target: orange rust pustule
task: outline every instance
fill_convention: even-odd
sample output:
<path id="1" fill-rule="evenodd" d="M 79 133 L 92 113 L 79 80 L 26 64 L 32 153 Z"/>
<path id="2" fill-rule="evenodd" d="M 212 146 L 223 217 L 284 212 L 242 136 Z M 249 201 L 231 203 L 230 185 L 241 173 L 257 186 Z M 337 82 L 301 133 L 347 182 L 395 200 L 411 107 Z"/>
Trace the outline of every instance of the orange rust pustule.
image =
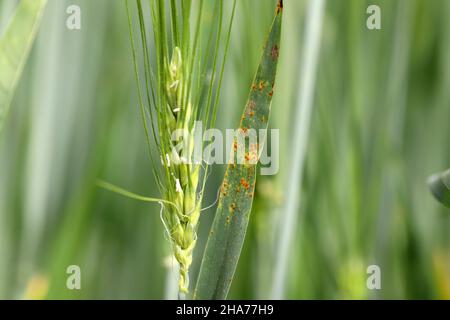
<path id="1" fill-rule="evenodd" d="M 245 178 L 241 178 L 240 183 L 242 187 L 246 190 L 250 189 L 249 188 L 249 184 Z"/>
<path id="2" fill-rule="evenodd" d="M 226 182 L 224 182 L 221 187 L 221 191 L 219 192 L 223 195 L 221 196 L 226 196 L 227 194 L 228 187 L 228 183 Z"/>
<path id="3" fill-rule="evenodd" d="M 264 81 L 260 81 L 259 84 L 259 90 L 262 91 L 265 87 L 266 85 Z"/>
<path id="4" fill-rule="evenodd" d="M 238 147 L 238 143 L 236 139 L 235 138 L 233 145 L 234 152 L 235 151 L 237 151 Z"/>
<path id="5" fill-rule="evenodd" d="M 271 51 L 271 56 L 273 60 L 274 60 L 278 59 L 279 55 L 279 47 L 276 45 L 274 45 Z"/>

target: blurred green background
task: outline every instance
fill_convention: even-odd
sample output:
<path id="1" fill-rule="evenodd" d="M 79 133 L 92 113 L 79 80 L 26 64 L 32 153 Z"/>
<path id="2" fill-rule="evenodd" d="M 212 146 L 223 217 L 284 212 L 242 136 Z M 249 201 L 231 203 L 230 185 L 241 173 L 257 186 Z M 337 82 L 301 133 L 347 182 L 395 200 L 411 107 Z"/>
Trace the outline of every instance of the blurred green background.
<path id="1" fill-rule="evenodd" d="M 313 111 L 294 241 L 290 245 L 285 297 L 292 299 L 326 299 L 351 298 L 450 299 L 450 213 L 432 198 L 426 184 L 427 175 L 450 168 L 450 0 L 329 0 L 326 5 Z M 137 202 L 97 188 L 94 180 L 102 178 L 141 194 L 158 196 L 146 152 L 145 140 L 137 104 L 125 6 L 122 0 L 49 0 L 38 36 L 17 91 L 5 126 L 0 135 L 0 298 L 127 299 L 173 299 L 177 276 L 170 262 L 170 246 L 164 235 L 157 205 Z M 307 4 L 307 0 L 286 0 L 280 63 L 271 121 L 271 128 L 280 128 L 281 165 L 279 175 L 260 177 L 246 241 L 229 298 L 270 298 L 278 235 L 285 227 L 282 207 L 288 179 L 297 179 L 290 175 L 291 134 L 297 108 Z M 275 0 L 239 0 L 218 117 L 219 128 L 236 128 L 257 65 L 263 40 L 273 16 Z M 214 209 L 203 212 L 191 275 L 194 283 Z M 73 32 L 65 27 L 66 9 L 71 3 L 81 6 L 82 28 Z M 382 30 L 371 31 L 366 28 L 366 9 L 371 4 L 379 4 L 382 14 Z M 381 267 L 382 290 L 366 290 L 366 267 L 373 264 Z M 81 290 L 68 290 L 66 268 L 70 265 L 79 265 L 82 273 Z M 214 166 L 204 206 L 214 201 L 224 168 Z M 1 33 L 18 0 L 0 0 L 0 29 Z"/>

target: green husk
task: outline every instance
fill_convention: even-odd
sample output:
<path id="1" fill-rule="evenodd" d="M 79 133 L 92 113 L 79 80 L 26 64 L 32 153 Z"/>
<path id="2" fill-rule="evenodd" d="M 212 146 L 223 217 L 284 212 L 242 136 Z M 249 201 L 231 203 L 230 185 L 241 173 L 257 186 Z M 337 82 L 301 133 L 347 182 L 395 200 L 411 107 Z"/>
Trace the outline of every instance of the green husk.
<path id="1" fill-rule="evenodd" d="M 44 8 L 47 0 L 23 0 L 19 3 L 14 16 L 10 22 L 5 32 L 0 38 L 0 130 L 1 130 L 9 109 L 10 104 L 16 87 L 21 75 L 39 26 Z"/>
<path id="2" fill-rule="evenodd" d="M 206 247 L 193 299 L 226 299 L 238 261 L 243 244 L 253 202 L 256 179 L 256 164 L 236 164 L 236 157 L 234 163 L 228 164 L 224 179 L 221 188 L 218 206 Z M 262 57 L 250 91 L 248 101 L 245 107 L 239 128 L 244 131 L 251 129 L 258 130 L 267 129 L 279 54 L 282 19 L 282 1 L 279 1 L 274 20 L 265 44 Z M 265 141 L 259 141 L 260 146 Z"/>
<path id="3" fill-rule="evenodd" d="M 429 178 L 428 183 L 431 191 L 435 198 L 444 205 L 450 209 L 450 169 L 442 173 L 433 175 Z"/>

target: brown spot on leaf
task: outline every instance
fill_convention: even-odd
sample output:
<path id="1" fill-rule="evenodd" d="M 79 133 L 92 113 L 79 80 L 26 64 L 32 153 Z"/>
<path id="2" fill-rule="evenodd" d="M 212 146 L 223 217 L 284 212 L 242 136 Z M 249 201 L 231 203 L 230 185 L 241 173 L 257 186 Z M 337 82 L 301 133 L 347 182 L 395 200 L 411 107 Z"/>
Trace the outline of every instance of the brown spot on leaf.
<path id="1" fill-rule="evenodd" d="M 271 56 L 273 60 L 274 60 L 278 59 L 279 55 L 279 49 L 277 45 L 274 45 L 271 51 Z"/>
<path id="2" fill-rule="evenodd" d="M 244 189 L 248 190 L 249 186 L 249 184 L 245 178 L 241 178 L 240 183 L 241 185 Z"/>
<path id="3" fill-rule="evenodd" d="M 276 14 L 280 14 L 278 13 L 282 12 L 283 6 L 283 0 L 279 0 L 277 4 L 276 13 Z"/>
<path id="4" fill-rule="evenodd" d="M 220 193 L 224 196 L 228 195 L 227 194 L 227 190 L 228 192 L 229 185 L 227 181 L 224 181 L 221 187 Z"/>
<path id="5" fill-rule="evenodd" d="M 266 85 L 264 81 L 260 81 L 259 84 L 259 90 L 262 91 L 265 87 Z"/>
<path id="6" fill-rule="evenodd" d="M 252 100 L 250 100 L 247 105 L 248 109 L 249 109 L 248 114 L 248 116 L 252 117 L 254 115 L 254 111 L 253 111 L 256 107 L 256 102 Z"/>

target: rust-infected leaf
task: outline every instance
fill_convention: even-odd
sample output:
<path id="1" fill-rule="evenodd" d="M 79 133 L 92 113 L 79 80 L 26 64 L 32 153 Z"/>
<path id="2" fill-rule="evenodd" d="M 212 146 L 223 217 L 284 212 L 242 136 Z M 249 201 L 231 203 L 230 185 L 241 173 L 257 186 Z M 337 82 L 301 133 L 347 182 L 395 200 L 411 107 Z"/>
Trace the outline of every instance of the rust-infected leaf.
<path id="1" fill-rule="evenodd" d="M 245 156 L 246 164 L 228 164 L 220 195 L 218 206 L 206 247 L 194 295 L 194 299 L 225 299 L 228 294 L 243 244 L 252 206 L 256 179 L 256 164 L 260 157 L 253 149 L 263 145 L 264 141 L 259 141 Z M 251 86 L 248 101 L 244 109 L 239 127 L 241 131 L 267 129 L 269 117 L 280 47 L 280 40 L 283 3 L 279 0 L 276 10 L 276 15 L 269 33 L 255 78 Z M 237 150 L 237 143 L 235 139 L 232 150 Z"/>

